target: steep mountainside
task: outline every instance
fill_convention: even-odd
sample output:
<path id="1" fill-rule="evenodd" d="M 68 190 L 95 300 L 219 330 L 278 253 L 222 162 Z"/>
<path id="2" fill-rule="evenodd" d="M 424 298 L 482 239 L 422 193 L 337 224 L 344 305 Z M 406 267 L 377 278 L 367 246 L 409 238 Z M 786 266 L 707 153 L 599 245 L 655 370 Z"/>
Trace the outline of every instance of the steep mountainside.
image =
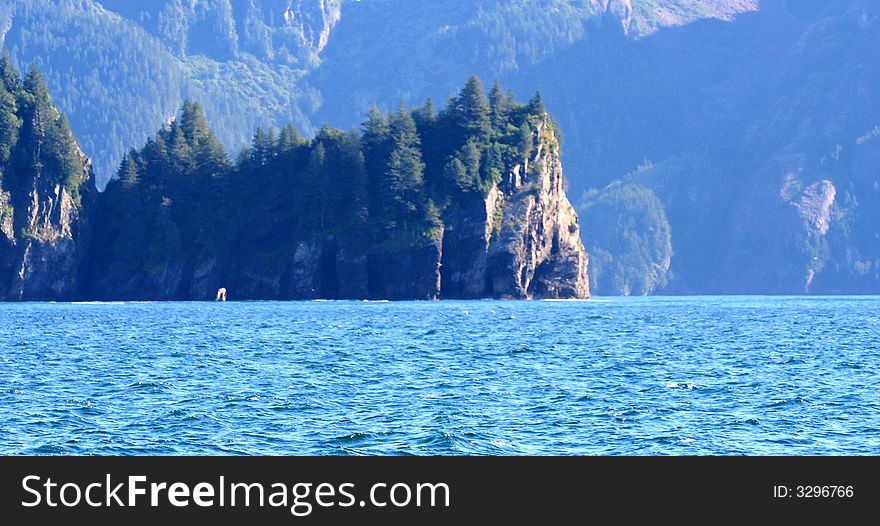
<path id="1" fill-rule="evenodd" d="M 341 12 L 338 0 L 293 0 L 283 1 L 221 0 L 132 2 L 125 0 L 0 0 L 0 40 L 20 66 L 36 64 L 44 74 L 61 110 L 67 114 L 86 152 L 94 159 L 96 175 L 101 186 L 114 174 L 125 152 L 171 118 L 184 99 L 202 100 L 224 144 L 234 152 L 249 141 L 254 129 L 294 121 L 304 130 L 312 131 L 309 117 L 320 103 L 320 95 L 299 80 L 319 63 L 318 56 Z"/>
<path id="2" fill-rule="evenodd" d="M 620 185 L 612 185 L 583 200 L 584 218 L 601 245 L 586 239 L 591 252 L 614 254 L 617 260 L 634 258 L 637 254 L 618 241 L 632 235 L 658 250 L 665 242 L 653 234 L 671 229 L 672 259 L 659 255 L 650 263 L 614 273 L 617 283 L 651 281 L 652 269 L 665 262 L 669 269 L 666 279 L 652 282 L 656 290 L 672 293 L 880 293 L 879 254 L 875 227 L 880 209 L 876 161 L 880 144 L 876 139 L 880 98 L 872 87 L 880 80 L 875 58 L 880 52 L 880 10 L 875 2 L 815 2 L 813 11 L 798 1 L 799 11 L 770 1 L 759 11 L 725 24 L 706 22 L 669 31 L 633 44 L 629 60 L 652 72 L 652 96 L 639 87 L 617 92 L 631 105 L 644 108 L 645 120 L 638 126 L 590 130 L 594 138 L 603 130 L 605 135 L 579 148 L 569 140 L 568 151 L 602 151 L 610 141 L 615 154 L 604 168 L 596 163 L 591 170 L 598 188 L 615 177 L 612 162 L 629 162 L 634 168 L 620 179 L 628 185 L 638 185 L 661 200 L 668 224 L 656 213 L 653 195 L 630 207 L 638 214 L 656 216 L 654 224 L 620 231 L 620 211 L 601 204 L 614 201 Z M 601 282 L 602 260 L 595 260 L 599 290 L 607 293 L 626 292 L 618 284 Z M 584 96 L 582 90 L 553 95 L 564 101 Z M 608 118 L 582 116 L 583 122 L 608 122 Z"/>
<path id="3" fill-rule="evenodd" d="M 363 114 L 373 103 L 392 108 L 399 100 L 415 105 L 430 96 L 440 99 L 453 94 L 461 80 L 474 72 L 484 78 L 498 78 L 527 94 L 566 81 L 557 71 L 547 79 L 521 74 L 530 67 L 548 60 L 579 42 L 589 42 L 611 52 L 623 43 L 648 36 L 663 28 L 672 27 L 707 18 L 730 19 L 739 13 L 756 9 L 757 0 L 521 0 L 517 1 L 495 0 L 366 0 L 344 4 L 342 17 L 324 53 L 322 66 L 309 79 L 322 94 L 324 101 L 318 113 L 318 120 L 345 126 L 355 114 Z M 578 70 L 587 65 L 580 60 L 568 62 L 568 67 Z M 554 111 L 566 112 L 570 109 L 554 103 Z M 613 55 L 605 59 L 613 63 Z"/>
<path id="4" fill-rule="evenodd" d="M 114 173 L 125 152 L 170 118 L 183 99 L 201 100 L 223 143 L 234 155 L 256 127 L 280 126 L 292 121 L 309 133 L 326 121 L 345 128 L 357 123 L 373 103 L 390 109 L 400 101 L 417 104 L 430 95 L 442 99 L 454 93 L 460 83 L 474 72 L 490 78 L 540 61 L 586 36 L 586 22 L 601 19 L 634 37 L 649 34 L 660 28 L 708 17 L 729 18 L 739 12 L 754 8 L 755 0 L 601 0 L 555 0 L 551 2 L 483 0 L 347 0 L 154 0 L 146 3 L 123 0 L 0 0 L 0 39 L 20 66 L 35 63 L 44 73 L 62 111 L 69 116 L 75 132 L 93 161 L 100 186 Z M 535 90 L 533 85 L 525 85 L 524 94 Z"/>

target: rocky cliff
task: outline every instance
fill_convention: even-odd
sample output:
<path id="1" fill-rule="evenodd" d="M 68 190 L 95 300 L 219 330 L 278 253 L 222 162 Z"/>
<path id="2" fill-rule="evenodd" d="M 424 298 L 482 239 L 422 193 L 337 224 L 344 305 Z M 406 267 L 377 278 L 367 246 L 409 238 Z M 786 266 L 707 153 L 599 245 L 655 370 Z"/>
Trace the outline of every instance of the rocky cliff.
<path id="1" fill-rule="evenodd" d="M 35 69 L 21 81 L 8 58 L 4 56 L 0 65 L 0 129 L 2 133 L 0 140 L 0 300 L 54 300 L 73 299 L 78 293 L 78 278 L 82 253 L 81 246 L 87 242 L 88 236 L 84 209 L 91 197 L 91 163 L 79 148 L 65 119 L 50 101 L 43 80 Z"/>
<path id="2" fill-rule="evenodd" d="M 80 247 L 88 240 L 83 207 L 64 185 L 50 176 L 43 177 L 41 173 L 26 190 L 14 194 L 0 190 L 0 261 L 3 265 L 0 269 L 0 300 L 67 300 L 77 297 L 79 265 L 82 254 Z M 80 153 L 82 160 L 82 178 L 89 179 L 90 164 L 85 156 Z M 4 215 L 3 208 L 10 211 Z M 14 229 L 13 225 L 19 225 L 18 230 Z"/>
<path id="3" fill-rule="evenodd" d="M 290 126 L 278 132 L 258 130 L 252 145 L 234 164 L 229 162 L 200 105 L 186 102 L 178 118 L 158 132 L 140 151 L 132 151 L 95 205 L 93 241 L 85 263 L 80 296 L 92 299 L 133 300 L 209 300 L 223 287 L 232 300 L 362 299 L 423 300 L 446 298 L 588 298 L 587 255 L 581 242 L 577 216 L 566 196 L 556 127 L 538 94 L 527 104 L 519 104 L 496 84 L 488 98 L 478 78 L 472 77 L 460 94 L 438 113 L 431 103 L 411 111 L 402 106 L 394 113 L 371 112 L 361 131 L 344 132 L 326 127 L 308 141 Z"/>
<path id="4" fill-rule="evenodd" d="M 523 162 L 513 165 L 483 200 L 463 204 L 450 212 L 443 240 L 442 263 L 442 296 L 458 298 L 494 297 L 515 299 L 538 298 L 585 298 L 589 296 L 587 276 L 587 255 L 581 242 L 577 214 L 565 195 L 558 140 L 546 119 L 533 133 L 533 154 Z"/>
<path id="5" fill-rule="evenodd" d="M 354 246 L 334 236 L 318 241 L 299 243 L 292 251 L 292 258 L 258 258 L 250 263 L 232 262 L 237 271 L 216 278 L 229 289 L 231 297 L 244 298 L 315 299 L 319 298 L 408 300 L 500 298 L 504 299 L 589 298 L 589 284 L 587 276 L 588 257 L 580 240 L 580 229 L 577 214 L 566 196 L 558 141 L 548 119 L 532 132 L 532 155 L 508 168 L 505 174 L 485 195 L 474 194 L 455 202 L 443 216 L 443 226 L 421 242 L 390 250 L 372 250 Z M 214 291 L 206 290 L 198 296 L 206 298 Z"/>

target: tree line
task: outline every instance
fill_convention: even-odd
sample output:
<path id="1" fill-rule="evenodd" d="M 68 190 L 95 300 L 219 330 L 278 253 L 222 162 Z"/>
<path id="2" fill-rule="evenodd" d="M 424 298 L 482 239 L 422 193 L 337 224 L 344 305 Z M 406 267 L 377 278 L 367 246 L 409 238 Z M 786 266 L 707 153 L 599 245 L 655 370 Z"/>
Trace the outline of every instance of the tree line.
<path id="1" fill-rule="evenodd" d="M 100 197 L 96 213 L 96 260 L 112 262 L 117 271 L 161 272 L 167 262 L 186 253 L 218 252 L 231 244 L 250 247 L 265 257 L 288 256 L 295 243 L 332 236 L 361 251 L 395 251 L 436 238 L 448 210 L 469 199 L 482 199 L 506 171 L 532 154 L 535 128 L 547 118 L 540 93 L 523 105 L 496 83 L 487 95 L 478 77 L 471 77 L 459 93 L 438 111 L 431 100 L 412 110 L 402 105 L 390 113 L 373 108 L 359 129 L 339 130 L 325 126 L 308 140 L 292 124 L 279 129 L 258 129 L 247 147 L 232 162 L 210 127 L 199 102 L 184 102 L 178 117 L 138 149 L 133 149 L 124 157 L 117 174 Z"/>

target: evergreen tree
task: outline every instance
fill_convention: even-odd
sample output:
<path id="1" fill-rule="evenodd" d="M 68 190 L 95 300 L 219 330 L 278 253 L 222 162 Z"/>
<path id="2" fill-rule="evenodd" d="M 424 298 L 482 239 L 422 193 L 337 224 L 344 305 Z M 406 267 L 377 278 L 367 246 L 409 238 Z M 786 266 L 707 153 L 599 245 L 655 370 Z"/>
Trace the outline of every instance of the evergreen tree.
<path id="1" fill-rule="evenodd" d="M 351 171 L 350 182 L 350 201 L 347 207 L 347 222 L 350 226 L 352 236 L 357 239 L 366 234 L 369 218 L 368 179 L 365 166 L 365 158 L 361 148 L 360 139 L 356 134 L 349 134 L 344 154 Z"/>
<path id="2" fill-rule="evenodd" d="M 199 178 L 218 175 L 225 172 L 229 166 L 229 160 L 225 150 L 208 123 L 203 107 L 198 102 L 186 101 L 182 106 L 179 125 L 194 154 L 193 163 L 197 170 Z"/>
<path id="3" fill-rule="evenodd" d="M 179 124 L 189 142 L 193 143 L 213 136 L 202 106 L 200 103 L 187 100 L 182 105 L 180 118 L 178 120 Z"/>
<path id="4" fill-rule="evenodd" d="M 542 116 L 546 114 L 546 109 L 544 103 L 543 98 L 540 92 L 538 90 L 530 100 L 527 106 L 527 110 L 529 114 L 537 116 Z"/>
<path id="5" fill-rule="evenodd" d="M 108 195 L 118 195 L 116 206 L 110 209 L 114 219 L 113 224 L 117 223 L 121 217 L 125 219 L 114 227 L 116 246 L 111 248 L 115 258 L 122 264 L 129 268 L 137 266 L 142 259 L 139 255 L 144 241 L 150 239 L 153 233 L 148 230 L 148 223 L 145 219 L 143 211 L 146 196 L 141 187 L 140 167 L 137 161 L 138 153 L 133 150 L 123 159 L 116 181 L 111 181 L 104 193 Z"/>
<path id="6" fill-rule="evenodd" d="M 235 163 L 238 168 L 243 169 L 247 164 L 249 168 L 249 166 L 252 159 L 252 153 L 250 148 L 247 144 L 243 144 L 241 149 L 236 159 Z"/>
<path id="7" fill-rule="evenodd" d="M 22 120 L 18 117 L 18 106 L 16 98 L 17 85 L 12 85 L 12 92 L 5 82 L 0 82 L 0 170 L 9 160 L 13 149 L 18 140 L 19 130 L 22 124 Z M 8 56 L 4 56 L 4 60 L 8 60 Z"/>
<path id="8" fill-rule="evenodd" d="M 23 81 L 23 124 L 21 130 L 21 140 L 18 146 L 27 151 L 21 157 L 25 173 L 41 174 L 43 166 L 43 150 L 49 130 L 52 110 L 47 87 L 43 77 L 33 64 L 30 71 Z"/>
<path id="9" fill-rule="evenodd" d="M 459 157 L 455 156 L 450 158 L 450 159 L 444 168 L 444 179 L 448 182 L 449 186 L 464 191 L 468 190 L 471 185 L 470 177 L 464 164 Z"/>
<path id="10" fill-rule="evenodd" d="M 379 211 L 382 207 L 381 203 L 383 194 L 382 181 L 391 146 L 390 141 L 390 131 L 388 118 L 374 106 L 370 109 L 367 120 L 363 124 L 362 141 L 365 160 L 365 167 L 368 179 L 368 190 L 369 208 L 373 211 Z"/>
<path id="11" fill-rule="evenodd" d="M 368 168 L 373 168 L 369 171 L 376 172 L 381 172 L 382 159 L 387 155 L 390 132 L 388 117 L 381 112 L 375 106 L 370 109 L 367 120 L 363 125 L 363 142 Z"/>
<path id="12" fill-rule="evenodd" d="M 460 155 L 463 164 L 466 170 L 467 176 L 467 186 L 461 189 L 473 190 L 479 187 L 479 177 L 482 153 L 475 139 L 470 139 L 461 150 Z"/>
<path id="13" fill-rule="evenodd" d="M 306 142 L 294 124 L 290 124 L 283 127 L 280 132 L 277 144 L 277 154 L 283 154 L 291 151 L 305 144 Z"/>
<path id="14" fill-rule="evenodd" d="M 273 130 L 266 131 L 258 127 L 253 139 L 251 151 L 251 160 L 257 166 L 264 166 L 268 164 L 274 156 L 276 150 L 275 139 Z"/>
<path id="15" fill-rule="evenodd" d="M 156 134 L 154 138 L 148 140 L 141 152 L 141 156 L 146 166 L 143 177 L 149 181 L 152 190 L 159 188 L 162 182 L 171 169 L 170 166 L 167 141 L 168 130 L 163 130 Z"/>
<path id="16" fill-rule="evenodd" d="M 20 85 L 19 73 L 12 61 L 7 49 L 4 46 L 0 60 L 0 83 L 2 83 L 6 90 L 14 95 L 18 92 Z"/>
<path id="17" fill-rule="evenodd" d="M 124 188 L 132 188 L 137 186 L 140 182 L 140 178 L 139 169 L 136 160 L 137 152 L 133 150 L 123 159 L 117 178 Z"/>
<path id="18" fill-rule="evenodd" d="M 425 130 L 434 124 L 437 118 L 436 112 L 431 98 L 428 98 L 423 106 L 417 109 L 413 113 L 413 118 L 419 130 Z"/>
<path id="19" fill-rule="evenodd" d="M 458 126 L 466 137 L 481 136 L 490 131 L 490 107 L 480 80 L 477 76 L 471 76 L 455 101 L 454 110 Z"/>
<path id="20" fill-rule="evenodd" d="M 170 146 L 171 168 L 175 175 L 190 177 L 194 171 L 195 165 L 191 146 L 181 126 L 176 123 L 171 127 L 170 140 Z"/>
<path id="21" fill-rule="evenodd" d="M 311 150 L 304 172 L 303 181 L 299 189 L 300 206 L 298 207 L 301 217 L 302 234 L 307 238 L 315 237 L 323 232 L 327 225 L 327 201 L 326 196 L 327 190 L 325 166 L 327 161 L 326 150 L 323 141 L 317 140 Z"/>
<path id="22" fill-rule="evenodd" d="M 412 116 L 401 107 L 393 117 L 389 126 L 392 144 L 384 179 L 384 198 L 383 216 L 393 219 L 393 224 L 400 224 L 404 233 L 409 233 L 417 219 L 420 201 L 423 196 L 423 174 L 425 166 L 421 158 L 420 141 Z"/>
<path id="23" fill-rule="evenodd" d="M 493 143 L 483 150 L 481 157 L 479 189 L 484 195 L 496 184 L 501 181 L 504 168 L 504 162 L 501 147 L 498 143 Z"/>
<path id="24" fill-rule="evenodd" d="M 511 109 L 511 103 L 512 99 L 509 99 L 507 94 L 502 89 L 500 83 L 496 80 L 492 89 L 489 95 L 490 115 L 490 119 L 493 129 L 500 132 L 504 132 L 508 121 L 508 115 Z"/>

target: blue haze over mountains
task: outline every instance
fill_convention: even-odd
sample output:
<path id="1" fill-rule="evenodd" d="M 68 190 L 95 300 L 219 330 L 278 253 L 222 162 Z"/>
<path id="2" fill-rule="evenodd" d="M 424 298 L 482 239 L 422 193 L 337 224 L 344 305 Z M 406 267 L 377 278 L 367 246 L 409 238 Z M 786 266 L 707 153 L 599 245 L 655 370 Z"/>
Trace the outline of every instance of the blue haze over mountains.
<path id="1" fill-rule="evenodd" d="M 539 89 L 563 133 L 563 156 L 570 197 L 579 207 L 584 242 L 591 255 L 590 277 L 595 294 L 708 293 L 880 293 L 880 66 L 880 3 L 869 0 L 659 0 L 475 0 L 267 0 L 217 0 L 133 2 L 122 0 L 0 0 L 0 29 L 4 45 L 22 68 L 33 61 L 45 73 L 54 101 L 66 115 L 102 183 L 113 175 L 125 151 L 139 146 L 189 98 L 199 100 L 222 141 L 234 154 L 258 127 L 295 123 L 307 135 L 326 122 L 345 129 L 360 124 L 372 103 L 389 110 L 402 101 L 415 106 L 431 96 L 440 105 L 474 72 L 488 83 L 497 78 L 523 99 Z"/>

